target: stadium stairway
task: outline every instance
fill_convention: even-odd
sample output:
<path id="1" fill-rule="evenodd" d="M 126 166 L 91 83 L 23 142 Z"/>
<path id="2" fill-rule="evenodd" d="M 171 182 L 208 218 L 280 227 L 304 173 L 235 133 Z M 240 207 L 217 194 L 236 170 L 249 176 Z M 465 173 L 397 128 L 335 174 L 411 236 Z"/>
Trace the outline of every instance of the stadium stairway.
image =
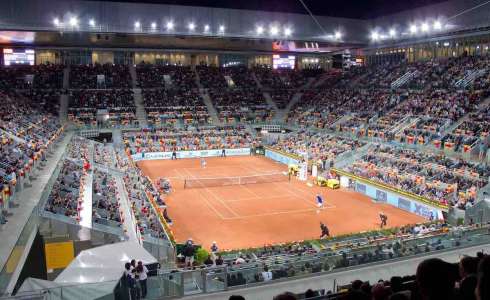
<path id="1" fill-rule="evenodd" d="M 69 65 L 63 69 L 63 89 L 68 89 L 69 87 L 69 77 L 70 71 L 70 67 Z"/>
<path id="2" fill-rule="evenodd" d="M 136 117 L 141 128 L 142 127 L 147 127 L 148 125 L 146 110 L 145 109 L 142 95 L 141 90 L 140 88 L 133 88 L 134 96 L 134 100 L 136 108 Z"/>
<path id="3" fill-rule="evenodd" d="M 276 103 L 273 101 L 269 92 L 263 92 L 263 95 L 265 99 L 268 106 L 273 108 L 275 112 L 275 116 L 276 114 L 277 116 L 278 110 Z"/>
<path id="4" fill-rule="evenodd" d="M 68 94 L 64 93 L 63 92 L 60 96 L 59 116 L 61 125 L 62 124 L 64 124 L 67 122 L 68 118 L 68 112 L 69 98 Z"/>
<path id="5" fill-rule="evenodd" d="M 475 111 L 473 111 L 466 113 L 466 114 L 444 130 L 442 134 L 443 136 L 452 132 L 460 125 L 464 122 L 468 120 L 469 120 L 470 113 L 472 113 Z M 482 101 L 478 106 L 477 111 L 479 111 L 485 108 L 489 105 L 490 105 L 490 97 L 488 97 Z"/>
<path id="6" fill-rule="evenodd" d="M 256 72 L 251 72 L 251 75 L 254 80 L 256 84 L 259 89 L 262 89 L 262 86 L 255 73 Z"/>
<path id="7" fill-rule="evenodd" d="M 286 119 L 285 118 L 291 109 L 301 98 L 303 94 L 304 93 L 297 92 L 299 93 L 295 93 L 292 97 L 285 109 L 281 110 L 277 110 L 277 112 L 274 118 L 275 121 L 278 122 L 282 122 Z M 305 85 L 305 87 L 311 85 L 314 79 L 310 77 L 311 81 Z"/>
<path id="8" fill-rule="evenodd" d="M 135 66 L 133 64 L 129 64 L 129 70 L 131 78 L 132 84 L 132 89 L 137 88 L 138 84 L 137 83 L 137 75 Z"/>
<path id="9" fill-rule="evenodd" d="M 195 80 L 197 87 L 198 85 L 199 90 L 203 89 L 203 87 L 200 81 L 200 77 L 198 72 L 195 68 L 193 69 L 195 76 Z"/>
<path id="10" fill-rule="evenodd" d="M 205 105 L 206 105 L 208 112 L 212 119 L 213 124 L 220 124 L 220 120 L 219 120 L 217 112 L 213 104 L 209 95 L 205 89 L 201 89 L 200 87 L 199 91 Z"/>
<path id="11" fill-rule="evenodd" d="M 16 247 L 16 243 L 30 216 L 33 212 L 41 197 L 48 182 L 58 163 L 63 157 L 66 148 L 73 134 L 72 132 L 67 132 L 56 142 L 51 155 L 48 155 L 46 166 L 37 172 L 37 179 L 31 182 L 31 185 L 26 187 L 22 190 L 17 192 L 15 196 L 15 202 L 19 205 L 11 210 L 14 217 L 9 219 L 8 222 L 0 227 L 0 270 L 4 267 L 6 262 L 11 258 L 19 257 L 23 255 L 22 251 L 30 251 L 29 247 Z M 20 256 L 10 257 L 11 254 Z"/>

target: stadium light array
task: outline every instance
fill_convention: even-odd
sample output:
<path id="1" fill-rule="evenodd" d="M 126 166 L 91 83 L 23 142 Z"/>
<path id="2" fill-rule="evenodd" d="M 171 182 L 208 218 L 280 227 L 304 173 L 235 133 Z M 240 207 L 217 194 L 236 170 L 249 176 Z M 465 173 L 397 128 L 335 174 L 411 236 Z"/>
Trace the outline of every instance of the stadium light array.
<path id="1" fill-rule="evenodd" d="M 428 32 L 429 30 L 429 25 L 426 23 L 422 23 L 421 26 L 421 31 L 424 32 Z"/>
<path id="2" fill-rule="evenodd" d="M 220 25 L 219 27 L 219 31 L 220 33 L 224 33 L 225 30 L 225 26 L 224 25 Z"/>
<path id="3" fill-rule="evenodd" d="M 256 31 L 256 32 L 258 35 L 263 34 L 264 30 L 264 27 L 262 26 L 257 26 Z"/>
<path id="4" fill-rule="evenodd" d="M 90 19 L 89 22 L 89 26 L 94 27 L 95 27 L 96 24 L 94 19 Z"/>
<path id="5" fill-rule="evenodd" d="M 284 30 L 284 34 L 287 38 L 288 37 L 292 34 L 292 30 L 289 28 L 285 28 Z"/>
<path id="6" fill-rule="evenodd" d="M 158 27 L 157 26 L 156 22 L 152 22 L 151 25 L 151 29 L 154 30 Z"/>
<path id="7" fill-rule="evenodd" d="M 373 41 L 377 41 L 380 37 L 379 33 L 377 31 L 373 31 L 371 34 L 371 40 Z"/>
<path id="8" fill-rule="evenodd" d="M 53 24 L 56 26 L 60 26 L 60 22 L 58 18 L 54 18 L 53 20 Z"/>
<path id="9" fill-rule="evenodd" d="M 138 21 L 137 20 L 134 24 L 134 28 L 136 29 L 140 29 L 141 25 L 142 24 Z"/>
<path id="10" fill-rule="evenodd" d="M 175 25 L 174 24 L 172 21 L 170 21 L 166 23 L 166 26 L 167 30 L 173 30 Z"/>
<path id="11" fill-rule="evenodd" d="M 188 24 L 188 27 L 189 31 L 194 31 L 196 26 L 193 22 L 192 22 Z"/>
<path id="12" fill-rule="evenodd" d="M 205 33 L 209 32 L 210 28 L 210 26 L 206 24 L 205 26 L 204 24 L 204 31 Z"/>
<path id="13" fill-rule="evenodd" d="M 334 34 L 334 39 L 336 40 L 340 40 L 342 37 L 342 33 L 340 31 L 336 31 Z"/>

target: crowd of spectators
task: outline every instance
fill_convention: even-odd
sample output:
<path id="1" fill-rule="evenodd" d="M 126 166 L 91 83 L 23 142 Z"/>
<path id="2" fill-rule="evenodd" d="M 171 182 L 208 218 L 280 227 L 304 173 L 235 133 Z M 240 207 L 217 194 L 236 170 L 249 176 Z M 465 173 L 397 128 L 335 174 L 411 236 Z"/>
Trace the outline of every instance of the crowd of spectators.
<path id="1" fill-rule="evenodd" d="M 114 155 L 114 151 L 112 147 L 113 146 L 110 146 L 98 143 L 94 143 L 94 162 L 111 168 L 115 166 Z"/>
<path id="2" fill-rule="evenodd" d="M 61 89 L 63 84 L 63 73 L 64 65 L 50 64 L 39 64 L 41 65 L 29 66 L 8 66 L 0 67 L 0 89 L 8 90 L 13 89 Z"/>
<path id="3" fill-rule="evenodd" d="M 278 109 L 285 109 L 291 100 L 293 96 L 296 92 L 295 90 L 284 90 L 274 89 L 270 94 L 272 100 L 276 105 Z"/>
<path id="4" fill-rule="evenodd" d="M 132 86 L 131 81 L 132 81 L 128 65 L 100 64 L 91 64 L 89 65 L 74 65 L 70 66 L 70 88 L 77 89 L 96 89 L 129 88 Z M 98 75 L 105 75 L 102 81 L 98 82 Z"/>
<path id="5" fill-rule="evenodd" d="M 250 147 L 255 141 L 249 131 L 241 126 L 209 126 L 205 127 L 176 131 L 170 128 L 166 128 L 136 131 L 127 131 L 123 133 L 123 137 L 126 148 L 131 154 L 151 152 L 166 152 L 188 150 L 196 150 L 234 148 Z"/>
<path id="6" fill-rule="evenodd" d="M 272 147 L 285 152 L 303 157 L 307 152 L 308 156 L 308 159 L 315 162 L 319 166 L 326 170 L 332 161 L 333 165 L 334 160 L 339 158 L 339 156 L 350 151 L 354 151 L 359 148 L 365 145 L 365 143 L 361 141 L 339 136 L 323 133 L 315 133 L 303 130 L 298 132 L 290 133 L 272 143 Z"/>
<path id="7" fill-rule="evenodd" d="M 102 171 L 94 167 L 92 187 L 92 210 L 93 222 L 99 224 L 117 227 L 121 227 L 122 211 L 120 211 L 120 202 L 117 195 L 116 186 L 116 182 L 114 176 L 109 173 Z"/>
<path id="8" fill-rule="evenodd" d="M 143 99 L 148 118 L 148 122 L 153 125 L 168 124 L 174 124 L 177 122 L 182 122 L 185 124 L 207 124 L 210 120 L 209 114 L 206 106 L 204 103 L 202 98 L 197 89 L 187 90 L 148 89 L 143 91 Z"/>
<path id="9" fill-rule="evenodd" d="M 262 92 L 257 89 L 226 89 L 216 90 L 212 89 L 208 91 L 210 97 L 218 113 L 218 116 L 221 122 L 225 123 L 246 122 L 256 122 L 270 121 L 273 116 L 273 110 L 268 105 L 264 97 Z"/>
<path id="10" fill-rule="evenodd" d="M 202 65 L 200 66 L 196 66 L 196 71 L 198 72 L 201 85 L 205 88 L 222 89 L 228 88 L 229 85 L 224 76 L 224 68 L 214 66 L 210 66 Z"/>
<path id="11" fill-rule="evenodd" d="M 490 173 L 490 169 L 485 164 L 467 161 L 460 159 L 447 157 L 441 154 L 432 153 L 381 145 L 377 145 L 361 158 L 345 169 L 355 174 L 402 190 L 407 191 L 444 205 L 451 205 L 463 209 L 474 204 L 477 196 L 478 190 L 487 184 Z"/>
<path id="12" fill-rule="evenodd" d="M 137 119 L 135 115 L 136 111 L 136 107 L 134 101 L 132 89 L 114 89 L 110 90 L 71 90 L 69 93 L 69 106 L 68 115 L 69 119 L 79 124 L 92 125 L 97 125 L 97 110 L 107 110 L 109 118 L 106 120 L 112 125 L 127 125 L 134 124 Z"/>
<path id="13" fill-rule="evenodd" d="M 162 88 L 182 90 L 185 91 L 197 88 L 196 77 L 194 72 L 190 66 L 170 65 L 156 65 L 144 63 L 141 63 L 137 65 L 136 69 L 138 81 L 138 86 L 144 89 L 151 88 Z M 169 76 L 170 81 L 165 82 L 165 76 Z"/>

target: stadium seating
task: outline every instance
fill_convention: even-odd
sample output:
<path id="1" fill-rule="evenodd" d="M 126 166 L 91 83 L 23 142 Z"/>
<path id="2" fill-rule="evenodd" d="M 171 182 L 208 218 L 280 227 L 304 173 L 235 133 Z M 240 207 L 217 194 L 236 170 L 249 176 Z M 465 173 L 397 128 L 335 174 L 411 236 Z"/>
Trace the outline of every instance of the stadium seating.
<path id="1" fill-rule="evenodd" d="M 110 88 L 131 88 L 131 78 L 128 66 L 124 65 L 102 64 L 104 65 L 97 64 L 92 65 L 72 65 L 70 68 L 70 88 L 77 89 L 87 89 Z M 105 80 L 98 81 L 98 75 L 103 75 Z"/>
<path id="2" fill-rule="evenodd" d="M 256 89 L 238 89 L 225 89 L 217 90 L 213 89 L 209 90 L 209 95 L 212 100 L 214 105 L 217 110 L 219 119 L 223 123 L 236 123 L 238 122 L 247 123 L 270 121 L 274 114 L 272 109 L 267 104 L 262 93 Z"/>

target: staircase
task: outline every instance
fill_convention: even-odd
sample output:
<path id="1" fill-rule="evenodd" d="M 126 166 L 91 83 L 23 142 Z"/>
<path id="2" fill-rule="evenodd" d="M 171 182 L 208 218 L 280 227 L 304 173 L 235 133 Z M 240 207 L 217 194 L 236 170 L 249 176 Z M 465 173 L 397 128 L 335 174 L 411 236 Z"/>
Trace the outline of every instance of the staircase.
<path id="1" fill-rule="evenodd" d="M 263 95 L 269 107 L 272 107 L 275 111 L 277 114 L 278 110 L 277 105 L 275 103 L 272 99 L 269 92 L 263 92 Z"/>
<path id="2" fill-rule="evenodd" d="M 63 89 L 69 89 L 69 77 L 70 71 L 70 67 L 69 65 L 63 69 Z"/>
<path id="3" fill-rule="evenodd" d="M 220 120 L 219 120 L 217 112 L 213 104 L 209 95 L 205 90 L 206 89 L 199 89 L 200 93 L 201 96 L 207 108 L 208 112 L 211 117 L 213 121 L 213 124 L 220 124 Z"/>
<path id="4" fill-rule="evenodd" d="M 253 72 L 251 72 L 251 75 L 254 80 L 255 81 L 258 88 L 261 89 L 263 88 L 255 73 Z"/>
<path id="5" fill-rule="evenodd" d="M 486 69 L 476 69 L 478 70 L 474 70 L 467 72 L 464 77 L 459 80 L 455 83 L 455 87 L 460 88 L 465 88 L 470 84 L 476 79 L 486 74 Z"/>
<path id="6" fill-rule="evenodd" d="M 172 80 L 170 75 L 166 74 L 164 76 L 163 74 L 165 87 L 167 89 L 171 89 L 172 85 Z"/>
<path id="7" fill-rule="evenodd" d="M 129 70 L 131 78 L 132 86 L 133 89 L 137 88 L 138 84 L 137 83 L 137 75 L 135 66 L 132 64 L 129 65 Z"/>
<path id="8" fill-rule="evenodd" d="M 289 102 L 285 109 L 281 110 L 277 110 L 277 112 L 274 118 L 274 120 L 280 122 L 284 121 L 285 118 L 291 109 L 301 98 L 303 94 L 304 93 L 295 93 Z"/>
<path id="9" fill-rule="evenodd" d="M 414 71 L 408 71 L 403 75 L 391 83 L 391 88 L 394 89 L 398 88 L 404 85 L 410 81 L 415 77 L 417 76 L 419 72 L 416 70 Z"/>
<path id="10" fill-rule="evenodd" d="M 443 132 L 443 136 L 452 132 L 460 125 L 466 121 L 469 120 L 470 114 L 474 112 L 474 111 L 467 113 L 455 122 L 446 128 Z M 478 106 L 478 111 L 485 109 L 486 107 L 490 105 L 490 97 L 488 97 L 482 101 Z"/>
<path id="11" fill-rule="evenodd" d="M 194 70 L 195 76 L 195 80 L 196 84 L 200 90 L 204 88 L 203 87 L 200 81 L 200 77 L 199 74 L 195 68 Z"/>
<path id="12" fill-rule="evenodd" d="M 143 97 L 140 88 L 133 88 L 134 95 L 134 100 L 136 108 L 136 117 L 139 123 L 139 126 L 144 128 L 149 126 L 148 125 L 147 116 L 146 111 L 144 107 Z"/>
<path id="13" fill-rule="evenodd" d="M 69 98 L 68 94 L 63 93 L 63 94 L 60 95 L 60 99 L 59 116 L 60 122 L 61 124 L 65 124 L 68 120 L 68 112 Z"/>

